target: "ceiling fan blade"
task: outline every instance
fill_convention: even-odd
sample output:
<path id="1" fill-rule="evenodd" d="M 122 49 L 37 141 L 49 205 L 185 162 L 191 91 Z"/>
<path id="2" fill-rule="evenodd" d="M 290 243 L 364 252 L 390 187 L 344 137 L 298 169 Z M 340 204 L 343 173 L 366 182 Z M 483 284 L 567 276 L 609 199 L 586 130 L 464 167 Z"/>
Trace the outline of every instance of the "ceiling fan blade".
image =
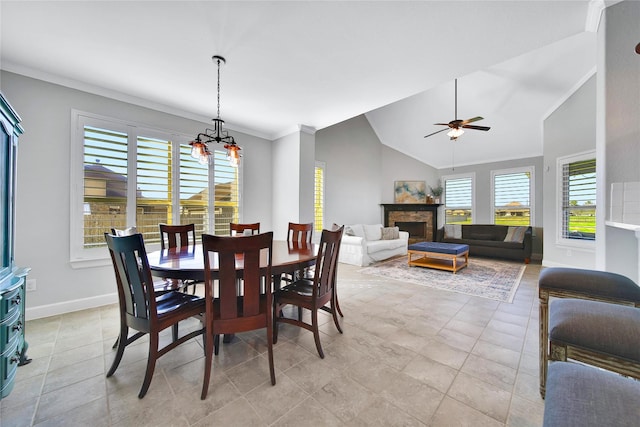
<path id="1" fill-rule="evenodd" d="M 462 121 L 462 125 L 463 125 L 477 121 L 482 120 L 483 120 L 483 117 L 478 116 L 473 118 L 472 118 Z"/>
<path id="2" fill-rule="evenodd" d="M 449 123 L 437 123 L 433 124 L 436 125 L 449 126 Z"/>
<path id="3" fill-rule="evenodd" d="M 486 126 L 468 125 L 463 125 L 462 127 L 464 128 L 478 130 L 487 131 L 491 128 Z"/>
<path id="4" fill-rule="evenodd" d="M 441 130 L 440 130 L 432 133 L 425 136 L 423 137 L 425 138 L 439 133 L 448 130 L 448 128 L 446 128 Z"/>

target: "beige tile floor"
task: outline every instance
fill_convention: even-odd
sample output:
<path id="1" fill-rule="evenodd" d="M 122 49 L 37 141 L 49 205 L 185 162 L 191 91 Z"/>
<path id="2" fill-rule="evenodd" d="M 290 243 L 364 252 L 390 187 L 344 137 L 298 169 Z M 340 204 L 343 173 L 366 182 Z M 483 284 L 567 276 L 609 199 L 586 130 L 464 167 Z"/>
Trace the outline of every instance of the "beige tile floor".
<path id="1" fill-rule="evenodd" d="M 122 363 L 113 378 L 104 377 L 115 353 L 111 348 L 118 331 L 118 317 L 115 305 L 27 322 L 26 334 L 32 363 L 19 369 L 13 394 L 0 401 L 0 426 L 23 426 L 280 426 L 321 425 L 368 426 L 541 426 L 544 405 L 538 393 L 538 322 L 537 281 L 541 265 L 528 265 L 512 305 L 360 274 L 357 267 L 339 264 L 339 299 L 345 316 L 343 321 L 344 335 L 338 334 L 329 316 L 323 317 L 322 340 L 326 358 L 318 358 L 311 333 L 289 325 L 281 325 L 279 342 L 274 347 L 277 385 L 270 386 L 264 331 L 239 335 L 232 343 L 224 345 L 215 360 L 208 399 L 200 401 L 204 356 L 200 337 L 182 345 L 160 359 L 147 396 L 141 400 L 137 398 L 146 362 L 147 340 L 127 348 Z M 197 327 L 197 321 L 191 320 L 181 330 Z"/>

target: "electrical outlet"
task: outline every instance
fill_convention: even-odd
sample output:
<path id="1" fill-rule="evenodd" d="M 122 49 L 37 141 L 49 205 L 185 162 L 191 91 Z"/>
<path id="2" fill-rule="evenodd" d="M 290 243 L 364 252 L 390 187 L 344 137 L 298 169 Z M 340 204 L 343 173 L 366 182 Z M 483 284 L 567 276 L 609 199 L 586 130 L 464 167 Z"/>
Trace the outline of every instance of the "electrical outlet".
<path id="1" fill-rule="evenodd" d="M 36 289 L 36 279 L 27 279 L 26 284 L 26 291 L 30 292 L 31 291 L 35 291 Z"/>

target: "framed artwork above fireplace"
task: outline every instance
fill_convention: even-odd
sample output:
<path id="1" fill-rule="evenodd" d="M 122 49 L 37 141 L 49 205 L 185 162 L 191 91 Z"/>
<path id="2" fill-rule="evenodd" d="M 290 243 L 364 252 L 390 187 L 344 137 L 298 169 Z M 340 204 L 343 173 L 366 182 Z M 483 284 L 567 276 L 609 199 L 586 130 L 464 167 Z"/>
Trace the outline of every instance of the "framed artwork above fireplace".
<path id="1" fill-rule="evenodd" d="M 426 185 L 426 181 L 394 181 L 394 203 L 398 204 L 409 203 L 426 203 L 427 199 Z"/>

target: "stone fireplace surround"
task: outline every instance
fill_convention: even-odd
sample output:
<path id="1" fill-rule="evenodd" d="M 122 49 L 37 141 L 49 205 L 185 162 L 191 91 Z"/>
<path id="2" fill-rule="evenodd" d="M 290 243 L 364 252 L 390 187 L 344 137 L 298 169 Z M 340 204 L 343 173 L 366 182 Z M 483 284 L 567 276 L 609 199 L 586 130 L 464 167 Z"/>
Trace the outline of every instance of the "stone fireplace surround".
<path id="1" fill-rule="evenodd" d="M 433 241 L 436 235 L 438 220 L 437 216 L 439 204 L 382 204 L 384 211 L 384 227 L 394 226 L 398 226 L 400 230 L 409 232 L 409 243 L 421 241 Z"/>

